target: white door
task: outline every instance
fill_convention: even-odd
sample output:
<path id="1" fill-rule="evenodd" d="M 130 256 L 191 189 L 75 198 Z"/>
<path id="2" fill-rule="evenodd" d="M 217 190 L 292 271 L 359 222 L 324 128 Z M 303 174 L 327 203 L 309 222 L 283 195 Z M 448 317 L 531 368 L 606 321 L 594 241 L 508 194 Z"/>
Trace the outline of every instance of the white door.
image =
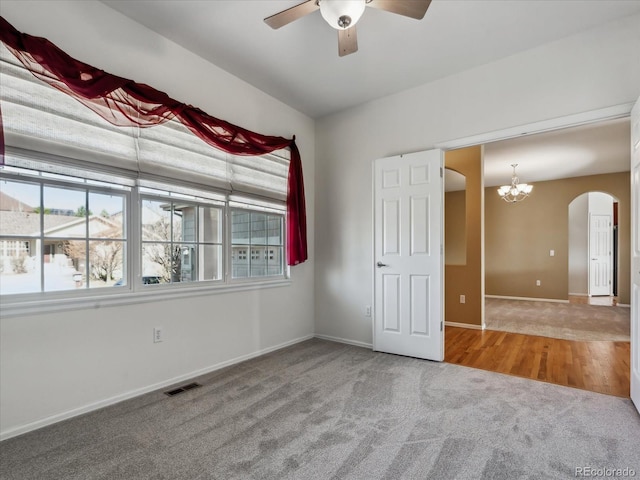
<path id="1" fill-rule="evenodd" d="M 374 321 L 374 350 L 419 358 L 442 361 L 444 356 L 443 310 L 443 256 L 442 252 L 443 224 L 443 155 L 441 150 L 432 150 L 376 160 L 374 167 L 374 286 L 375 298 Z"/>
<path id="2" fill-rule="evenodd" d="M 631 388 L 631 398 L 640 413 L 640 97 L 634 107 L 631 114 L 631 224 L 631 271 Z"/>
<path id="3" fill-rule="evenodd" d="M 611 291 L 612 263 L 612 234 L 611 215 L 597 214 L 589 214 L 589 252 L 590 256 L 589 269 L 589 295 L 593 296 L 610 295 Z"/>

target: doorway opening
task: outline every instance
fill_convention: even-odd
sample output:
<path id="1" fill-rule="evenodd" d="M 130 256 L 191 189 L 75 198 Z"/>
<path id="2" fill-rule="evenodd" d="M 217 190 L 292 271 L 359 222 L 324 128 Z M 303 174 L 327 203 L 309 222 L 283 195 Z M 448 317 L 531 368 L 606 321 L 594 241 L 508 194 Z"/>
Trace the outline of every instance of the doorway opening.
<path id="1" fill-rule="evenodd" d="M 618 304 L 618 288 L 620 281 L 619 256 L 619 229 L 618 218 L 619 202 L 617 198 L 603 191 L 591 191 L 579 195 L 568 206 L 569 230 L 568 257 L 569 301 L 573 303 L 607 306 L 614 306 Z"/>
<path id="2" fill-rule="evenodd" d="M 534 185 L 533 195 L 516 205 L 508 205 L 501 201 L 495 201 L 497 184 L 491 183 L 492 165 L 490 144 L 484 144 L 485 177 L 484 192 L 485 209 L 483 266 L 486 296 L 516 302 L 528 302 L 538 322 L 544 315 L 557 316 L 558 309 L 569 306 L 569 293 L 583 293 L 586 299 L 599 298 L 594 291 L 569 289 L 568 259 L 569 255 L 567 208 L 570 201 L 586 192 L 611 192 L 608 188 L 589 183 L 604 179 L 627 188 L 626 194 L 613 189 L 616 208 L 620 209 L 624 225 L 616 225 L 616 242 L 611 239 L 612 257 L 611 292 L 626 299 L 623 303 L 629 304 L 629 244 L 630 226 L 627 221 L 629 214 L 629 121 L 625 118 L 602 123 L 618 125 L 627 136 L 617 142 L 616 152 L 622 152 L 625 156 L 619 160 L 621 168 L 611 171 L 597 170 L 584 174 L 568 169 L 568 162 L 551 158 L 548 145 L 537 163 L 527 152 L 504 157 L 506 173 L 511 163 L 519 162 L 518 173 L 522 181 Z M 490 312 L 485 303 L 485 331 L 477 331 L 449 326 L 445 336 L 445 360 L 453 363 L 507 373 L 538 380 L 628 397 L 630 379 L 628 372 L 631 342 L 614 340 L 571 340 L 527 332 L 491 330 Z M 599 162 L 584 152 L 584 147 L 574 144 L 564 152 L 574 153 L 592 168 L 599 163 L 606 164 L 608 159 Z M 558 175 L 557 178 L 535 178 L 534 172 L 527 170 L 526 161 L 531 161 L 547 175 Z M 571 128 L 547 132 L 552 144 Z M 515 207 L 503 214 L 491 209 L 501 202 L 500 207 Z M 573 364 L 580 367 L 581 372 L 572 371 L 566 362 L 571 356 Z M 546 204 L 534 212 L 535 202 L 546 199 Z M 599 125 L 591 124 L 581 129 L 593 131 Z M 537 141 L 532 134 L 525 143 Z M 564 225 L 556 218 L 564 215 Z M 509 316 L 518 317 L 519 313 L 512 311 Z M 500 153 L 507 154 L 509 149 L 504 148 Z M 624 306 L 617 311 L 629 311 Z"/>

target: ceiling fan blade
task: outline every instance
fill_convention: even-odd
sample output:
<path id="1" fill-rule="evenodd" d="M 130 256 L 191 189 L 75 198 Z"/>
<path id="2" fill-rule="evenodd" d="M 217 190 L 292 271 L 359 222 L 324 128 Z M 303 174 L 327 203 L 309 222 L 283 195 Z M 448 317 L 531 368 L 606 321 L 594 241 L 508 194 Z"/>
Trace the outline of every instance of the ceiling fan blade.
<path id="1" fill-rule="evenodd" d="M 313 12 L 319 9 L 316 0 L 307 0 L 307 1 L 282 11 L 264 19 L 264 22 L 272 28 L 277 29 Z"/>
<path id="2" fill-rule="evenodd" d="M 343 30 L 338 30 L 338 42 L 339 56 L 342 57 L 354 53 L 358 50 L 357 39 L 356 27 L 355 25 L 351 27 Z"/>
<path id="3" fill-rule="evenodd" d="M 371 0 L 366 4 L 368 6 L 419 20 L 423 18 L 432 0 Z"/>

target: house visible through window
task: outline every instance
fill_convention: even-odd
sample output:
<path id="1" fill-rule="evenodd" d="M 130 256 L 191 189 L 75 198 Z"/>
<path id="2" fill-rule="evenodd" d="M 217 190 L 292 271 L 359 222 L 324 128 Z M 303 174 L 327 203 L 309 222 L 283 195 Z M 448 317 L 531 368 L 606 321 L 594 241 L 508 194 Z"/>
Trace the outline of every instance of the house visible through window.
<path id="1" fill-rule="evenodd" d="M 284 262 L 284 251 L 283 236 L 284 216 L 278 213 L 233 209 L 231 215 L 231 227 L 232 249 L 238 254 L 232 257 L 232 278 L 239 278 L 263 277 L 283 274 Z M 250 259 L 246 255 L 247 250 L 251 252 Z M 245 255 L 240 255 L 241 251 Z"/>
<path id="2" fill-rule="evenodd" d="M 3 180 L 0 200 L 0 271 L 2 277 L 2 294 L 58 291 L 62 290 L 93 289 L 112 285 L 116 279 L 122 276 L 125 263 L 127 240 L 124 217 L 128 191 L 124 187 L 106 184 L 88 187 L 69 177 L 58 176 L 55 180 L 19 181 Z"/>
<path id="3" fill-rule="evenodd" d="M 223 271 L 222 229 L 223 209 L 219 206 L 202 203 L 143 197 L 141 211 L 142 225 L 142 275 L 158 277 L 164 283 L 190 282 L 209 280 L 221 280 Z"/>
<path id="4" fill-rule="evenodd" d="M 124 177 L 121 184 L 40 170 L 7 166 L 0 174 L 0 278 L 2 285 L 1 295 L 71 291 L 87 291 L 105 287 L 119 287 L 112 291 L 130 290 L 131 284 L 147 289 L 157 285 L 193 283 L 225 284 L 226 258 L 230 258 L 230 280 L 284 276 L 284 214 L 277 210 L 243 204 L 242 208 L 230 207 L 224 196 L 183 188 L 172 191 L 169 186 L 151 188 L 136 186 Z M 137 229 L 139 241 L 132 244 L 129 228 Z M 31 167 L 43 166 L 38 162 L 30 162 Z M 232 242 L 225 241 L 227 228 Z M 118 177 L 102 175 L 112 181 Z M 139 209 L 131 208 L 137 202 Z"/>

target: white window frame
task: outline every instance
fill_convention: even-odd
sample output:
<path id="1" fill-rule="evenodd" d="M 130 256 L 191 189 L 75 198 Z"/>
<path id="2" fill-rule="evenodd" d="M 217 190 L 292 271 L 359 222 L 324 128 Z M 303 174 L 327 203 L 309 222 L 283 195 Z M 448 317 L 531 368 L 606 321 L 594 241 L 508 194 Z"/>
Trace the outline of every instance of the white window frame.
<path id="1" fill-rule="evenodd" d="M 289 267 L 284 262 L 283 275 L 232 281 L 230 272 L 231 252 L 228 223 L 229 211 L 236 195 L 242 195 L 241 201 L 257 209 L 276 204 L 282 209 L 285 202 L 290 151 L 285 149 L 263 155 L 263 162 L 254 168 L 255 162 L 246 157 L 227 154 L 204 143 L 175 120 L 149 129 L 117 128 L 64 94 L 33 77 L 5 48 L 0 46 L 0 75 L 5 86 L 2 97 L 7 166 L 21 166 L 38 162 L 44 165 L 43 172 L 52 167 L 114 176 L 128 179 L 130 188 L 125 225 L 127 235 L 126 286 L 107 292 L 102 289 L 87 289 L 74 295 L 69 291 L 0 295 L 0 318 L 65 310 L 135 303 L 195 295 L 207 295 L 233 291 L 284 286 L 291 284 Z M 143 285 L 141 277 L 141 253 L 140 190 L 155 182 L 167 184 L 179 190 L 190 189 L 209 192 L 224 197 L 223 256 L 224 281 L 202 281 L 157 285 Z"/>
<path id="2" fill-rule="evenodd" d="M 286 216 L 285 211 L 279 209 L 267 202 L 261 202 L 258 204 L 247 204 L 231 201 L 227 211 L 227 240 L 229 247 L 227 270 L 228 283 L 235 284 L 258 283 L 281 280 L 288 280 L 291 271 L 286 263 Z M 249 273 L 247 277 L 232 278 L 232 258 L 231 251 L 233 247 L 232 236 L 232 217 L 231 212 L 235 210 L 250 213 L 262 213 L 281 216 L 282 220 L 281 226 L 282 232 L 282 256 L 281 260 L 282 268 L 282 274 L 277 275 L 251 276 L 250 271 L 251 261 L 255 259 L 259 260 L 263 259 L 270 246 L 264 245 L 242 244 L 246 249 L 246 260 L 248 261 Z M 264 252 L 260 251 L 264 248 Z"/>
<path id="3" fill-rule="evenodd" d="M 137 226 L 139 234 L 139 239 L 136 251 L 140 260 L 136 262 L 137 268 L 135 285 L 139 288 L 141 287 L 145 289 L 154 288 L 186 288 L 189 286 L 206 284 L 215 285 L 225 284 L 225 279 L 226 257 L 231 254 L 225 243 L 227 226 L 225 220 L 227 204 L 220 201 L 208 201 L 201 198 L 188 199 L 184 202 L 199 207 L 212 207 L 219 208 L 221 216 L 220 226 L 222 230 L 220 234 L 221 256 L 220 260 L 222 267 L 220 278 L 204 280 L 198 280 L 187 282 L 173 282 L 149 285 L 145 285 L 141 280 L 143 276 L 143 245 L 150 242 L 143 240 L 142 231 L 142 221 L 141 208 L 145 200 L 173 202 L 181 198 L 174 196 L 149 193 L 136 190 L 139 197 L 137 212 L 138 213 Z M 217 243 L 211 242 L 174 242 L 172 239 L 171 244 L 178 243 L 193 243 L 197 246 L 210 244 L 217 245 Z M 168 189 L 166 193 L 171 193 Z"/>
<path id="4" fill-rule="evenodd" d="M 131 241 L 130 236 L 131 228 L 126 211 L 131 202 L 132 191 L 127 187 L 119 188 L 120 184 L 112 183 L 111 187 L 104 185 L 98 185 L 81 181 L 66 180 L 58 178 L 51 178 L 44 175 L 32 174 L 25 174 L 17 172 L 2 172 L 1 178 L 4 180 L 37 185 L 41 202 L 44 188 L 49 187 L 103 194 L 113 194 L 124 197 L 125 211 L 123 223 L 125 251 L 123 269 L 128 269 L 127 263 L 130 255 Z M 97 289 L 86 288 L 75 290 L 60 290 L 44 291 L 45 281 L 43 274 L 44 268 L 44 246 L 45 240 L 50 241 L 56 240 L 63 241 L 74 240 L 88 242 L 102 240 L 102 238 L 96 238 L 89 236 L 75 238 L 60 236 L 46 236 L 41 223 L 39 236 L 30 238 L 41 243 L 41 251 L 39 256 L 36 260 L 39 264 L 40 279 L 39 292 L 32 292 L 1 295 L 3 309 L 5 305 L 5 298 L 8 303 L 12 303 L 14 298 L 27 301 L 34 299 L 40 300 L 49 299 L 55 301 L 61 298 L 81 298 L 101 290 Z M 11 237 L 0 232 L 1 237 L 4 241 L 11 239 Z M 111 289 L 104 289 L 104 296 L 112 295 Z M 41 204 L 37 208 L 43 208 Z"/>
<path id="5" fill-rule="evenodd" d="M 143 191 L 140 186 L 133 186 L 127 191 L 117 191 L 125 196 L 125 206 L 124 227 L 126 234 L 126 252 L 123 278 L 127 278 L 126 285 L 112 289 L 108 288 L 40 292 L 0 295 L 0 318 L 5 318 L 43 313 L 149 302 L 156 300 L 225 293 L 237 291 L 291 286 L 290 270 L 286 263 L 286 243 L 283 238 L 283 274 L 276 276 L 250 277 L 233 280 L 231 273 L 231 211 L 233 203 L 226 194 L 226 199 L 221 206 L 223 216 L 222 227 L 222 260 L 223 270 L 221 279 L 149 285 L 142 284 L 142 234 L 141 212 L 142 198 L 155 197 Z M 2 177 L 8 180 L 44 182 L 43 184 L 73 188 L 74 182 L 43 178 L 37 174 L 29 175 L 2 172 Z M 243 201 L 243 209 L 260 212 L 267 210 L 282 215 L 283 236 L 286 231 L 286 216 L 283 211 L 265 208 L 264 200 L 256 198 L 255 204 L 249 203 L 252 198 L 244 196 Z M 90 190 L 101 192 L 113 192 L 113 189 L 90 185 Z M 190 185 L 176 188 L 181 191 L 198 190 Z M 33 156 L 46 163 L 46 156 L 40 153 Z M 80 180 L 75 187 L 85 188 Z M 212 194 L 220 196 L 220 192 L 211 189 Z M 72 161 L 69 165 L 77 169 L 78 165 Z M 96 169 L 86 169 L 87 173 Z M 110 173 L 106 168 L 102 173 Z M 161 183 L 168 184 L 167 179 Z M 247 256 L 251 255 L 248 248 Z"/>

